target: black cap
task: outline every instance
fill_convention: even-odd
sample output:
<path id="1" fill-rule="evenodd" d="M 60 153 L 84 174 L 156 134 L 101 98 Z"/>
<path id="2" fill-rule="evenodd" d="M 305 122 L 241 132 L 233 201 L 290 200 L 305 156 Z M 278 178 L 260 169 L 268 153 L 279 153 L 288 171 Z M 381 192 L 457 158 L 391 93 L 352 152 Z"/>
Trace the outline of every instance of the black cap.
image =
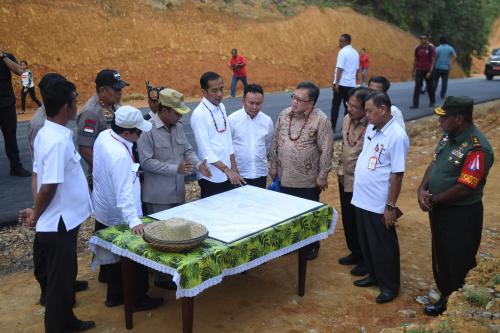
<path id="1" fill-rule="evenodd" d="M 97 88 L 101 87 L 106 86 L 112 87 L 114 89 L 119 90 L 129 85 L 129 84 L 122 80 L 120 75 L 117 71 L 110 69 L 105 69 L 100 71 L 97 75 L 95 80 L 96 86 Z"/>
<path id="2" fill-rule="evenodd" d="M 459 114 L 470 112 L 473 110 L 473 105 L 474 103 L 472 98 L 465 96 L 448 96 L 445 100 L 442 106 L 435 109 L 434 113 L 439 116 L 443 116 Z"/>

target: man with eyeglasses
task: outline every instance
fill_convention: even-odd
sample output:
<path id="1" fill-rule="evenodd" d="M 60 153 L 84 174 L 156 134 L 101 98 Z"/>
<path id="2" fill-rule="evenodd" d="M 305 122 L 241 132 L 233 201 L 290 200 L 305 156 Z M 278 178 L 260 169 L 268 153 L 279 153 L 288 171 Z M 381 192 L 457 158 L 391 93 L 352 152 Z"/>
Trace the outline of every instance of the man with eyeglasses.
<path id="1" fill-rule="evenodd" d="M 281 192 L 287 194 L 319 202 L 321 191 L 326 190 L 328 186 L 328 175 L 331 169 L 333 149 L 333 132 L 327 116 L 319 109 L 315 107 L 320 92 L 318 86 L 310 81 L 302 81 L 291 96 L 291 106 L 280 113 L 275 126 L 270 153 L 270 167 L 269 174 L 273 180 L 279 175 Z M 317 257 L 320 245 L 318 241 L 308 246 L 309 252 L 307 256 L 308 260 L 312 260 Z"/>
<path id="2" fill-rule="evenodd" d="M 363 102 L 366 97 L 370 93 L 370 89 L 364 87 L 360 87 L 349 90 L 348 115 L 344 116 L 342 131 L 342 139 L 341 152 L 337 171 L 339 190 L 339 194 L 342 216 L 342 223 L 347 247 L 351 253 L 338 259 L 340 265 L 357 265 L 349 272 L 355 276 L 362 276 L 367 274 L 367 270 L 363 262 L 363 257 L 360 244 L 358 238 L 358 221 L 356 221 L 355 207 L 351 203 L 353 194 L 354 178 L 354 172 L 358 158 L 362 150 L 364 141 L 364 136 L 368 123 L 365 110 L 363 108 Z"/>
<path id="3" fill-rule="evenodd" d="M 200 85 L 204 97 L 193 112 L 190 122 L 194 135 L 198 150 L 199 159 L 206 160 L 211 177 L 198 173 L 198 181 L 201 191 L 201 199 L 230 190 L 236 186 L 240 186 L 247 183 L 239 174 L 232 140 L 230 126 L 224 106 L 222 102 L 224 87 L 223 80 L 220 75 L 214 72 L 205 72 L 200 79 Z"/>
<path id="4" fill-rule="evenodd" d="M 429 106 L 433 107 L 435 103 L 435 92 L 432 75 L 432 69 L 434 65 L 436 55 L 434 46 L 429 41 L 429 36 L 423 33 L 420 37 L 420 44 L 414 49 L 414 61 L 412 73 L 415 79 L 415 84 L 413 98 L 413 104 L 409 109 L 417 109 L 419 106 L 419 99 L 423 81 L 425 80 L 429 97 Z"/>
<path id="5" fill-rule="evenodd" d="M 347 114 L 347 106 L 346 104 L 348 100 L 347 94 L 349 90 L 356 86 L 356 80 L 359 69 L 359 54 L 351 45 L 351 36 L 348 34 L 341 34 L 339 41 L 339 45 L 340 51 L 338 52 L 336 65 L 332 81 L 333 95 L 331 113 L 331 124 L 334 131 L 337 123 L 341 102 L 344 106 L 344 115 Z"/>
<path id="6" fill-rule="evenodd" d="M 132 146 L 139 138 L 142 132 L 147 132 L 151 130 L 152 124 L 144 119 L 140 110 L 130 106 L 121 106 L 115 113 L 112 119 L 111 128 L 101 132 L 95 142 L 93 152 L 93 187 L 92 196 L 93 215 L 96 221 L 96 231 L 118 225 L 127 224 L 133 234 L 142 235 L 144 226 L 139 217 L 143 215 L 141 204 L 141 189 L 138 174 L 139 164 L 132 153 Z M 124 303 L 120 258 L 109 251 L 96 246 L 93 265 L 101 265 L 101 271 L 108 286 L 105 304 L 108 307 L 114 307 Z M 151 298 L 146 294 L 149 288 L 148 279 L 148 270 L 143 266 L 136 263 L 134 269 L 134 310 L 139 311 L 153 309 L 163 304 L 163 298 Z"/>
<path id="7" fill-rule="evenodd" d="M 109 129 L 114 112 L 119 108 L 122 95 L 122 89 L 130 84 L 122 80 L 120 75 L 116 70 L 110 69 L 104 69 L 98 73 L 95 80 L 96 88 L 96 93 L 86 102 L 77 118 L 77 144 L 81 155 L 87 164 L 89 186 L 93 183 L 91 178 L 93 163 L 93 145 L 100 132 Z"/>

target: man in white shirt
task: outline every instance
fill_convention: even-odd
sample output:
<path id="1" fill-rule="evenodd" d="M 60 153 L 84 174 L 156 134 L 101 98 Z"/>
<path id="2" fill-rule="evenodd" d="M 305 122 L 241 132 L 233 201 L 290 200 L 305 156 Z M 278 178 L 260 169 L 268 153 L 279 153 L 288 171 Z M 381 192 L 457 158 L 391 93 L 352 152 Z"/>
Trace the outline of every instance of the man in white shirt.
<path id="1" fill-rule="evenodd" d="M 271 118 L 261 111 L 264 99 L 264 93 L 262 87 L 256 84 L 249 84 L 244 88 L 243 103 L 243 108 L 233 113 L 228 117 L 231 131 L 233 145 L 236 159 L 240 174 L 249 185 L 265 188 L 266 184 L 268 171 L 267 158 L 271 145 L 273 133 L 273 123 Z"/>
<path id="2" fill-rule="evenodd" d="M 77 93 L 75 85 L 65 80 L 59 80 L 47 86 L 44 98 L 47 120 L 35 139 L 33 173 L 37 175 L 33 180 L 36 193 L 34 209 L 19 217 L 22 223 L 36 227 L 36 233 L 39 243 L 39 249 L 44 253 L 47 288 L 45 306 L 45 332 L 81 332 L 95 327 L 94 321 L 82 321 L 76 318 L 72 310 L 74 299 L 74 288 L 77 256 L 76 249 L 79 226 L 90 216 L 91 204 L 85 177 L 80 161 L 81 157 L 76 150 L 72 138 L 72 132 L 64 126 L 76 116 Z"/>
<path id="3" fill-rule="evenodd" d="M 376 303 L 384 303 L 392 301 L 398 295 L 400 284 L 400 273 L 399 246 L 395 226 L 398 210 L 396 202 L 400 192 L 405 168 L 405 161 L 409 146 L 409 140 L 405 132 L 396 122 L 390 112 L 391 103 L 389 98 L 384 92 L 373 92 L 364 99 L 363 106 L 370 124 L 367 128 L 362 150 L 357 161 L 354 176 L 353 198 L 351 202 L 355 207 L 359 239 L 365 265 L 369 273 L 368 277 L 354 281 L 354 285 L 360 287 L 379 286 L 381 292 L 376 298 Z"/>
<path id="4" fill-rule="evenodd" d="M 368 88 L 379 92 L 383 92 L 387 94 L 391 84 L 389 80 L 383 76 L 376 76 L 370 78 L 368 84 Z M 405 123 L 402 112 L 399 108 L 394 105 L 391 105 L 390 111 L 396 122 L 405 130 Z"/>
<path id="5" fill-rule="evenodd" d="M 340 36 L 339 43 L 340 50 L 337 56 L 336 66 L 333 78 L 333 94 L 331 114 L 331 119 L 333 131 L 335 130 L 339 115 L 341 101 L 344 106 L 344 114 L 341 119 L 347 114 L 347 103 L 348 99 L 347 94 L 349 90 L 356 86 L 356 80 L 359 67 L 359 54 L 351 45 L 351 36 L 348 34 L 344 34 Z"/>
<path id="6" fill-rule="evenodd" d="M 198 150 L 198 157 L 202 160 L 207 160 L 207 166 L 212 176 L 208 177 L 198 173 L 198 181 L 201 191 L 201 199 L 230 190 L 235 186 L 240 186 L 246 183 L 244 179 L 239 175 L 232 142 L 231 132 L 224 105 L 222 104 L 223 92 L 224 88 L 223 81 L 219 74 L 212 72 L 205 72 L 200 79 L 200 85 L 204 97 L 200 103 L 193 112 L 190 122 L 194 135 Z"/>
<path id="7" fill-rule="evenodd" d="M 122 106 L 115 111 L 111 123 L 111 129 L 102 131 L 95 142 L 93 149 L 93 190 L 92 194 L 93 214 L 96 220 L 96 231 L 109 227 L 127 223 L 133 234 L 142 235 L 144 227 L 139 217 L 142 216 L 140 183 L 138 173 L 139 165 L 132 152 L 133 143 L 137 141 L 142 132 L 151 131 L 152 124 L 144 119 L 140 111 L 132 106 Z M 105 306 L 112 307 L 123 304 L 123 293 L 120 258 L 99 247 L 94 260 L 101 265 L 101 271 L 108 285 Z M 134 271 L 134 311 L 148 310 L 160 306 L 163 302 L 163 298 L 152 298 L 146 295 L 149 288 L 147 268 L 139 264 L 135 264 Z"/>

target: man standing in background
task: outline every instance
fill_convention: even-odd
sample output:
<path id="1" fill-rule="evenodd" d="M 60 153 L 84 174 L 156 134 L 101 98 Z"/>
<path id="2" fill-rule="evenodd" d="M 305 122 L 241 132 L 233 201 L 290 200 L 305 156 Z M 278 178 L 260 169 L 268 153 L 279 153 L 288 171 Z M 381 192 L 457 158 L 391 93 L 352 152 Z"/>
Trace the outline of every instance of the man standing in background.
<path id="1" fill-rule="evenodd" d="M 347 106 L 346 104 L 348 99 L 347 94 L 349 90 L 356 86 L 356 79 L 359 66 L 359 54 L 351 45 L 351 36 L 348 34 L 344 34 L 340 36 L 339 43 L 340 50 L 337 57 L 337 61 L 333 79 L 333 96 L 331 114 L 331 123 L 334 132 L 335 130 L 339 114 L 340 104 L 343 103 L 344 107 L 344 116 L 347 112 Z"/>
<path id="2" fill-rule="evenodd" d="M 433 75 L 434 86 L 435 92 L 437 89 L 437 85 L 440 77 L 441 79 L 441 85 L 440 98 L 443 99 L 446 95 L 449 73 L 451 69 L 451 60 L 457 56 L 454 48 L 448 44 L 448 39 L 444 36 L 440 38 L 440 45 L 436 49 L 436 58 Z"/>
<path id="3" fill-rule="evenodd" d="M 0 126 L 4 139 L 5 151 L 10 163 L 10 176 L 31 177 L 31 172 L 24 169 L 20 159 L 16 135 L 17 128 L 16 105 L 16 100 L 12 85 L 12 80 L 11 72 L 17 75 L 21 75 L 23 71 L 20 65 L 16 62 L 16 58 L 11 54 L 1 51 L 0 52 Z"/>
<path id="4" fill-rule="evenodd" d="M 233 71 L 231 86 L 231 97 L 235 98 L 237 82 L 239 79 L 243 85 L 244 90 L 247 85 L 246 60 L 243 56 L 237 54 L 237 48 L 233 48 L 231 52 L 231 58 L 229 64 L 230 69 Z"/>
<path id="5" fill-rule="evenodd" d="M 415 79 L 415 84 L 413 98 L 413 104 L 409 109 L 417 109 L 419 106 L 419 99 L 423 81 L 425 80 L 429 97 L 429 106 L 433 107 L 435 103 L 435 90 L 433 86 L 432 73 L 432 68 L 434 67 L 435 55 L 435 48 L 429 41 L 429 37 L 426 33 L 420 36 L 420 44 L 415 48 L 414 55 L 413 75 Z"/>
<path id="6" fill-rule="evenodd" d="M 366 81 L 369 65 L 369 58 L 366 52 L 366 48 L 362 48 L 360 58 L 361 79 L 361 86 L 365 86 L 367 85 L 367 81 Z"/>

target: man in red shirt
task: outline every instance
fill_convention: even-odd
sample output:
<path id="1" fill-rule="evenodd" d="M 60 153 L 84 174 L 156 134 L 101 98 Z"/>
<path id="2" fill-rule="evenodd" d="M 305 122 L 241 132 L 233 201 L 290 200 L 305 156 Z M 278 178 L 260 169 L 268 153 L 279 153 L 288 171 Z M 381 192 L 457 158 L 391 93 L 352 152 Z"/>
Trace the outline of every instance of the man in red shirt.
<path id="1" fill-rule="evenodd" d="M 413 97 L 413 105 L 409 108 L 414 109 L 418 108 L 420 93 L 424 79 L 425 79 L 430 102 L 429 106 L 434 108 L 435 98 L 435 94 L 433 86 L 432 74 L 432 70 L 435 60 L 435 49 L 433 45 L 429 43 L 429 37 L 426 33 L 420 36 L 420 44 L 415 48 L 414 55 L 414 59 L 413 74 L 415 78 L 415 85 Z"/>
<path id="2" fill-rule="evenodd" d="M 228 66 L 233 72 L 231 86 L 231 97 L 235 97 L 237 82 L 239 80 L 242 82 L 244 90 L 247 86 L 246 71 L 246 59 L 242 56 L 237 54 L 237 48 L 232 48 L 231 53 L 232 57 L 231 58 Z"/>
<path id="3" fill-rule="evenodd" d="M 362 79 L 361 86 L 367 86 L 367 80 L 366 82 L 368 68 L 369 66 L 369 58 L 366 52 L 366 48 L 362 48 L 360 58 L 360 66 Z"/>

